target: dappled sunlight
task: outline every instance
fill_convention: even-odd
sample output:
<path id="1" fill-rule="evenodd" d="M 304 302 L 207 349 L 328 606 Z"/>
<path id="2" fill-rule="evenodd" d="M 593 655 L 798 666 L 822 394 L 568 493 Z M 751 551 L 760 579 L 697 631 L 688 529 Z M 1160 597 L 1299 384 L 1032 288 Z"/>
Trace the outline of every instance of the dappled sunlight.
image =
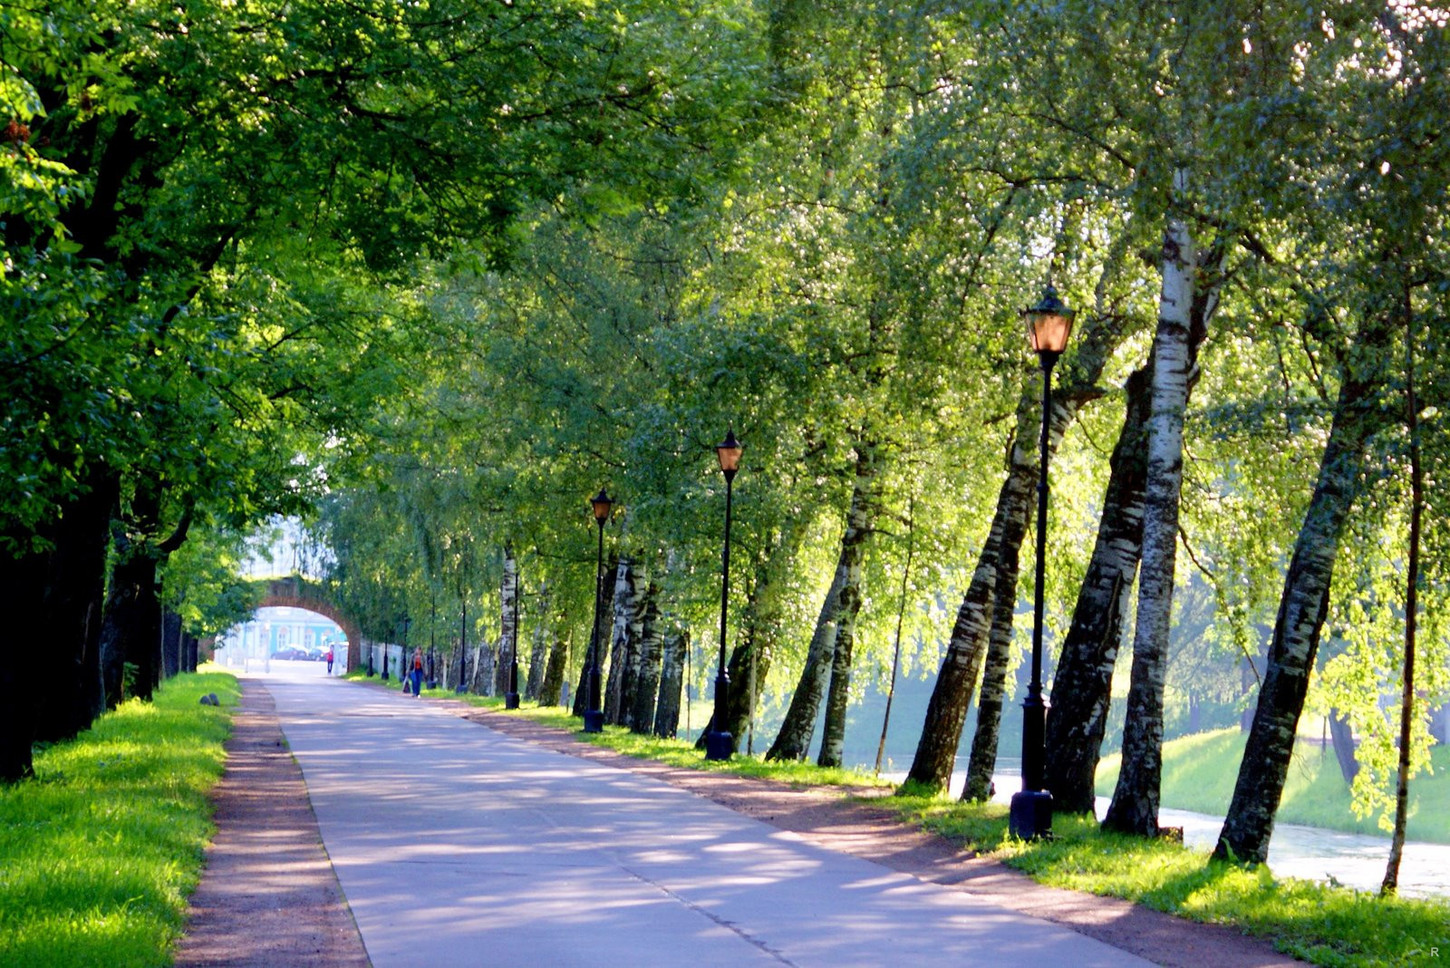
<path id="1" fill-rule="evenodd" d="M 372 690 L 288 685 L 274 691 L 288 743 L 301 766 L 329 854 L 375 964 L 470 963 L 484 950 L 497 963 L 577 963 L 583 950 L 594 963 L 638 963 L 642 942 L 648 964 L 678 964 L 680 952 L 708 951 L 710 964 L 780 964 L 774 952 L 785 950 L 791 963 L 879 964 L 882 951 L 906 961 L 970 960 L 990 937 L 993 952 L 1024 956 L 1057 952 L 1044 963 L 1118 965 L 1120 960 L 1065 959 L 1075 936 L 1052 929 L 1046 942 L 1036 939 L 1041 927 L 946 889 L 820 847 L 646 775 L 540 748 L 414 699 Z"/>

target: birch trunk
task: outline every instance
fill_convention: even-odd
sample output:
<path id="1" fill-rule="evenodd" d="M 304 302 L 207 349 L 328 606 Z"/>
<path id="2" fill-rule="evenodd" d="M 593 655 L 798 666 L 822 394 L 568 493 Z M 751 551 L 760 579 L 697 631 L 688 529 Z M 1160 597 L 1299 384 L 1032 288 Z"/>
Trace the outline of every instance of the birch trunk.
<path id="1" fill-rule="evenodd" d="M 1410 293 L 1405 291 L 1403 308 L 1406 333 L 1406 406 L 1410 448 L 1410 468 L 1411 472 L 1409 537 L 1406 584 L 1404 646 L 1395 814 L 1390 853 L 1380 895 L 1396 894 L 1406 834 L 1412 749 L 1412 730 L 1416 700 L 1415 682 L 1418 617 L 1418 592 L 1422 518 L 1424 502 L 1424 478 L 1421 460 L 1419 421 L 1415 385 L 1414 339 Z"/>
<path id="2" fill-rule="evenodd" d="M 928 706 L 908 780 L 935 791 L 946 789 L 950 783 L 967 711 L 983 661 L 990 624 L 1000 547 L 1008 519 L 1015 513 L 1025 513 L 1026 491 L 1009 475 L 1000 489 L 994 518 L 969 585 L 959 609 L 949 642 Z"/>
<path id="3" fill-rule="evenodd" d="M 978 701 L 978 714 L 962 797 L 966 801 L 987 801 L 994 792 L 992 778 L 997 757 L 1001 717 L 1005 699 L 1006 670 L 1011 654 L 1013 619 L 1017 601 L 1020 548 L 1026 534 L 1031 501 L 1027 501 L 1021 513 L 1007 519 L 1000 545 L 992 600 L 991 621 Z M 1013 451 L 1013 475 L 1017 474 L 1018 456 L 1023 438 L 1020 429 Z M 1034 478 L 1036 458 L 1031 458 L 1025 471 Z M 1029 432 L 1024 438 L 1030 442 L 1035 439 Z"/>
<path id="4" fill-rule="evenodd" d="M 1126 387 L 1126 407 L 1122 429 L 1110 460 L 1111 472 L 1104 498 L 1096 542 L 1054 675 L 1046 729 L 1045 783 L 1057 811 L 1090 814 L 1095 811 L 1095 777 L 1111 699 L 1111 681 L 1122 634 L 1123 622 L 1138 567 L 1146 470 L 1145 428 L 1150 401 L 1151 357 L 1148 365 L 1129 376 Z"/>
<path id="5" fill-rule="evenodd" d="M 550 598 L 547 584 L 541 584 L 538 594 L 537 607 L 530 613 L 534 615 L 529 664 L 525 688 L 525 698 L 535 701 L 539 700 L 547 668 L 548 658 L 548 617 L 550 613 Z M 556 696 L 555 701 L 547 704 L 551 705 L 558 701 Z"/>
<path id="6" fill-rule="evenodd" d="M 1024 377 L 1007 476 L 1000 489 L 993 521 L 959 611 L 929 704 L 918 745 L 908 779 L 936 791 L 949 786 L 956 754 L 976 680 L 981 673 L 992 630 L 999 568 L 1007 541 L 1014 543 L 1010 553 L 1014 561 L 1025 531 L 1012 524 L 1029 520 L 1038 472 L 1030 414 L 1037 413 L 1038 375 L 1034 372 Z M 1124 319 L 1117 314 L 1097 313 L 1085 327 L 1070 365 L 1058 364 L 1065 377 L 1054 397 L 1048 450 L 1054 451 L 1079 408 L 1102 393 L 1095 387 L 1106 362 L 1122 339 Z M 1006 641 L 1010 641 L 1010 608 L 1003 614 Z M 995 758 L 995 741 L 982 749 Z M 1015 606 L 1015 581 L 1010 589 Z"/>
<path id="7" fill-rule="evenodd" d="M 649 570 L 636 559 L 631 565 L 630 575 L 632 592 L 628 628 L 629 639 L 621 678 L 619 724 L 627 727 L 631 726 L 631 717 L 637 703 L 644 660 L 645 637 L 648 632 L 651 611 L 658 615 L 655 599 L 659 589 L 651 580 Z M 657 682 L 649 687 L 647 703 L 652 712 Z M 658 643 L 656 643 L 656 663 L 658 660 Z"/>
<path id="8" fill-rule="evenodd" d="M 1106 828 L 1146 836 L 1157 836 L 1161 773 L 1161 749 L 1163 725 L 1163 693 L 1174 586 L 1182 464 L 1183 427 L 1192 363 L 1189 349 L 1195 267 L 1194 244 L 1182 219 L 1170 217 L 1164 237 L 1159 318 L 1152 351 L 1154 361 L 1150 415 L 1147 430 L 1147 478 L 1144 507 L 1138 605 L 1134 632 L 1132 673 L 1118 785 L 1102 825 Z M 1186 190 L 1186 171 L 1175 174 L 1175 192 Z"/>
<path id="9" fill-rule="evenodd" d="M 675 738 L 678 728 L 685 659 L 688 647 L 688 634 L 683 632 L 676 632 L 664 637 L 658 699 L 656 704 L 653 728 L 654 734 L 663 738 Z"/>
<path id="10" fill-rule="evenodd" d="M 838 564 L 833 580 L 823 603 L 808 650 L 804 666 L 785 719 L 775 741 L 767 752 L 766 760 L 792 759 L 801 761 L 807 754 L 814 728 L 814 721 L 826 684 L 826 673 L 833 655 L 840 596 L 845 579 L 844 569 Z"/>
<path id="11" fill-rule="evenodd" d="M 603 704 L 605 722 L 614 725 L 622 725 L 626 709 L 625 696 L 631 666 L 636 664 L 641 620 L 641 594 L 645 586 L 641 579 L 642 571 L 638 562 L 631 558 L 621 557 L 616 568 L 613 598 L 613 621 L 610 627 L 609 648 L 610 658 Z"/>
<path id="12" fill-rule="evenodd" d="M 516 652 L 518 641 L 517 619 L 518 615 L 519 575 L 518 564 L 511 547 L 506 545 L 500 591 L 500 631 L 497 667 L 494 678 L 494 695 L 503 695 L 509 692 L 511 668 L 517 657 Z"/>
<path id="13" fill-rule="evenodd" d="M 874 442 L 858 442 L 857 448 L 856 477 L 846 531 L 842 541 L 840 566 L 847 570 L 839 597 L 835 644 L 831 664 L 831 674 L 821 748 L 817 760 L 818 765 L 825 767 L 841 767 L 849 695 L 855 631 L 862 600 L 862 565 L 866 542 L 874 525 L 879 474 L 878 454 Z"/>
<path id="14" fill-rule="evenodd" d="M 1096 542 L 1054 676 L 1046 735 L 1045 783 L 1059 811 L 1087 814 L 1095 811 L 1095 778 L 1111 700 L 1111 681 L 1141 553 L 1142 526 L 1147 477 L 1147 431 L 1156 358 L 1151 351 L 1147 363 L 1127 378 L 1124 424 L 1110 460 L 1111 472 L 1105 492 Z M 1188 351 L 1191 364 L 1195 364 L 1217 301 L 1218 283 L 1214 277 L 1194 289 Z M 1216 247 L 1209 261 L 1215 276 L 1221 265 L 1220 249 Z M 1197 379 L 1197 365 L 1190 366 L 1189 395 Z"/>
<path id="15" fill-rule="evenodd" d="M 612 553 L 605 556 L 601 575 L 597 574 L 595 606 L 598 610 L 597 623 L 592 610 L 589 642 L 581 666 L 579 683 L 571 703 L 573 715 L 582 717 L 588 703 L 588 675 L 591 662 L 597 654 L 601 676 L 605 668 L 605 650 L 612 623 L 613 601 L 615 582 L 608 579 L 610 575 L 616 575 L 618 560 Z M 600 641 L 595 641 L 594 630 L 597 624 Z M 601 701 L 603 701 L 603 692 L 601 688 Z"/>
<path id="16" fill-rule="evenodd" d="M 658 588 L 651 582 L 646 589 L 642 614 L 638 668 L 633 684 L 633 694 L 625 724 L 633 733 L 648 734 L 653 730 L 657 697 L 661 679 L 662 635 L 658 605 Z"/>
<path id="17" fill-rule="evenodd" d="M 1217 858 L 1257 864 L 1266 859 L 1274 821 L 1288 773 L 1294 740 L 1328 604 L 1334 562 L 1350 508 L 1364 490 L 1365 444 L 1384 422 L 1375 405 L 1373 380 L 1351 376 L 1342 383 L 1328 440 L 1321 461 L 1316 486 L 1299 533 L 1285 581 L 1271 642 L 1268 662 L 1231 802 L 1215 851 Z M 1373 353 L 1375 348 L 1372 337 L 1359 351 Z"/>
<path id="18" fill-rule="evenodd" d="M 568 669 L 570 655 L 569 638 L 554 629 L 549 636 L 551 640 L 548 653 L 547 664 L 538 693 L 539 705 L 552 706 L 561 704 L 561 696 Z"/>

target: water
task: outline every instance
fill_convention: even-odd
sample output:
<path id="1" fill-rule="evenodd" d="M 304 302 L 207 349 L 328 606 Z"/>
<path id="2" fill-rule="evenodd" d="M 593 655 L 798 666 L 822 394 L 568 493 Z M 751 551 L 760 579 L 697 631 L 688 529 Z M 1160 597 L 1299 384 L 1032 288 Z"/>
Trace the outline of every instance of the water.
<path id="1" fill-rule="evenodd" d="M 1391 842 L 1389 837 L 1346 833 L 1304 825 L 1275 824 L 1267 864 L 1276 876 L 1331 883 L 1364 891 L 1378 892 L 1385 873 Z M 1450 897 L 1450 845 L 1415 841 L 1405 842 L 1399 874 L 1399 893 L 1408 897 Z M 1212 851 L 1225 818 L 1181 810 L 1162 808 L 1159 820 L 1161 827 L 1183 827 L 1185 846 Z M 1010 768 L 994 774 L 994 802 L 1009 803 L 1013 793 L 1021 788 L 1020 774 Z M 953 774 L 952 795 L 959 797 L 965 781 L 965 769 L 957 769 Z M 1107 811 L 1109 798 L 1097 798 L 1096 812 L 1099 819 Z M 883 778 L 898 782 L 905 780 L 905 773 L 882 773 Z"/>

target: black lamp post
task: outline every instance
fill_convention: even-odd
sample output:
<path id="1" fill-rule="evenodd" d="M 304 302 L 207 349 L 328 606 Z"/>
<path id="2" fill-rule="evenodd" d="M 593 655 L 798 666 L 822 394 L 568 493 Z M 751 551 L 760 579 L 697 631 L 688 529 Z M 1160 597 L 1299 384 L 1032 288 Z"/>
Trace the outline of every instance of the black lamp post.
<path id="1" fill-rule="evenodd" d="M 705 738 L 706 759 L 713 761 L 728 761 L 733 753 L 734 741 L 732 734 L 725 729 L 729 692 L 729 679 L 726 667 L 726 642 L 729 584 L 729 562 L 731 515 L 733 492 L 733 480 L 737 472 L 743 448 L 734 436 L 732 427 L 727 433 L 726 439 L 716 447 L 718 461 L 727 483 L 727 495 L 724 540 L 722 556 L 722 583 L 718 669 L 715 684 L 715 696 L 711 730 Z"/>
<path id="2" fill-rule="evenodd" d="M 1022 790 L 1012 796 L 1009 820 L 1010 832 L 1023 840 L 1051 837 L 1052 797 L 1043 787 L 1046 706 L 1042 694 L 1042 653 L 1046 526 L 1048 506 L 1048 457 L 1051 408 L 1051 371 L 1067 344 L 1075 312 L 1062 303 L 1050 283 L 1038 304 L 1022 311 L 1032 349 L 1038 354 L 1043 376 L 1043 387 L 1038 494 L 1034 618 L 1031 659 L 1031 679 L 1023 706 L 1024 714 L 1022 763 Z"/>
<path id="3" fill-rule="evenodd" d="M 593 514 L 598 527 L 598 547 L 596 563 L 596 589 L 592 645 L 585 677 L 585 687 L 587 691 L 583 732 L 588 733 L 600 733 L 603 729 L 604 715 L 601 708 L 600 644 L 600 624 L 602 589 L 602 564 L 603 528 L 609 517 L 614 502 L 603 487 L 597 496 L 591 499 Z"/>
<path id="4" fill-rule="evenodd" d="M 385 643 L 383 653 L 383 658 L 381 676 L 381 681 L 387 681 L 390 679 L 389 668 L 389 648 Z"/>
<path id="5" fill-rule="evenodd" d="M 520 589 L 521 582 L 516 568 L 515 573 L 515 587 L 513 591 L 513 623 L 511 637 L 511 654 L 507 688 L 505 697 L 506 709 L 513 710 L 519 708 L 518 676 L 518 655 L 517 650 L 519 626 L 518 622 Z"/>

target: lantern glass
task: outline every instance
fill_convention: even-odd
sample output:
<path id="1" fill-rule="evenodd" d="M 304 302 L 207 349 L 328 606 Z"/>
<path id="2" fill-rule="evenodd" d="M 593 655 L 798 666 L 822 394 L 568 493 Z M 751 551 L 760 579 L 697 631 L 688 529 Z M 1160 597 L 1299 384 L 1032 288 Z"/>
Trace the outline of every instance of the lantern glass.
<path id="1" fill-rule="evenodd" d="M 601 488 L 599 494 L 590 499 L 596 521 L 602 523 L 608 519 L 614 502 L 607 494 L 605 488 Z"/>
<path id="2" fill-rule="evenodd" d="M 737 441 L 732 428 L 728 431 L 726 439 L 716 446 L 718 460 L 721 470 L 727 474 L 732 474 L 737 471 L 743 450 L 743 445 Z"/>
<path id="3" fill-rule="evenodd" d="M 1049 285 L 1045 288 L 1043 296 L 1039 303 L 1022 311 L 1031 348 L 1038 353 L 1062 353 L 1066 348 L 1071 331 L 1075 312 L 1062 303 L 1053 287 Z"/>

